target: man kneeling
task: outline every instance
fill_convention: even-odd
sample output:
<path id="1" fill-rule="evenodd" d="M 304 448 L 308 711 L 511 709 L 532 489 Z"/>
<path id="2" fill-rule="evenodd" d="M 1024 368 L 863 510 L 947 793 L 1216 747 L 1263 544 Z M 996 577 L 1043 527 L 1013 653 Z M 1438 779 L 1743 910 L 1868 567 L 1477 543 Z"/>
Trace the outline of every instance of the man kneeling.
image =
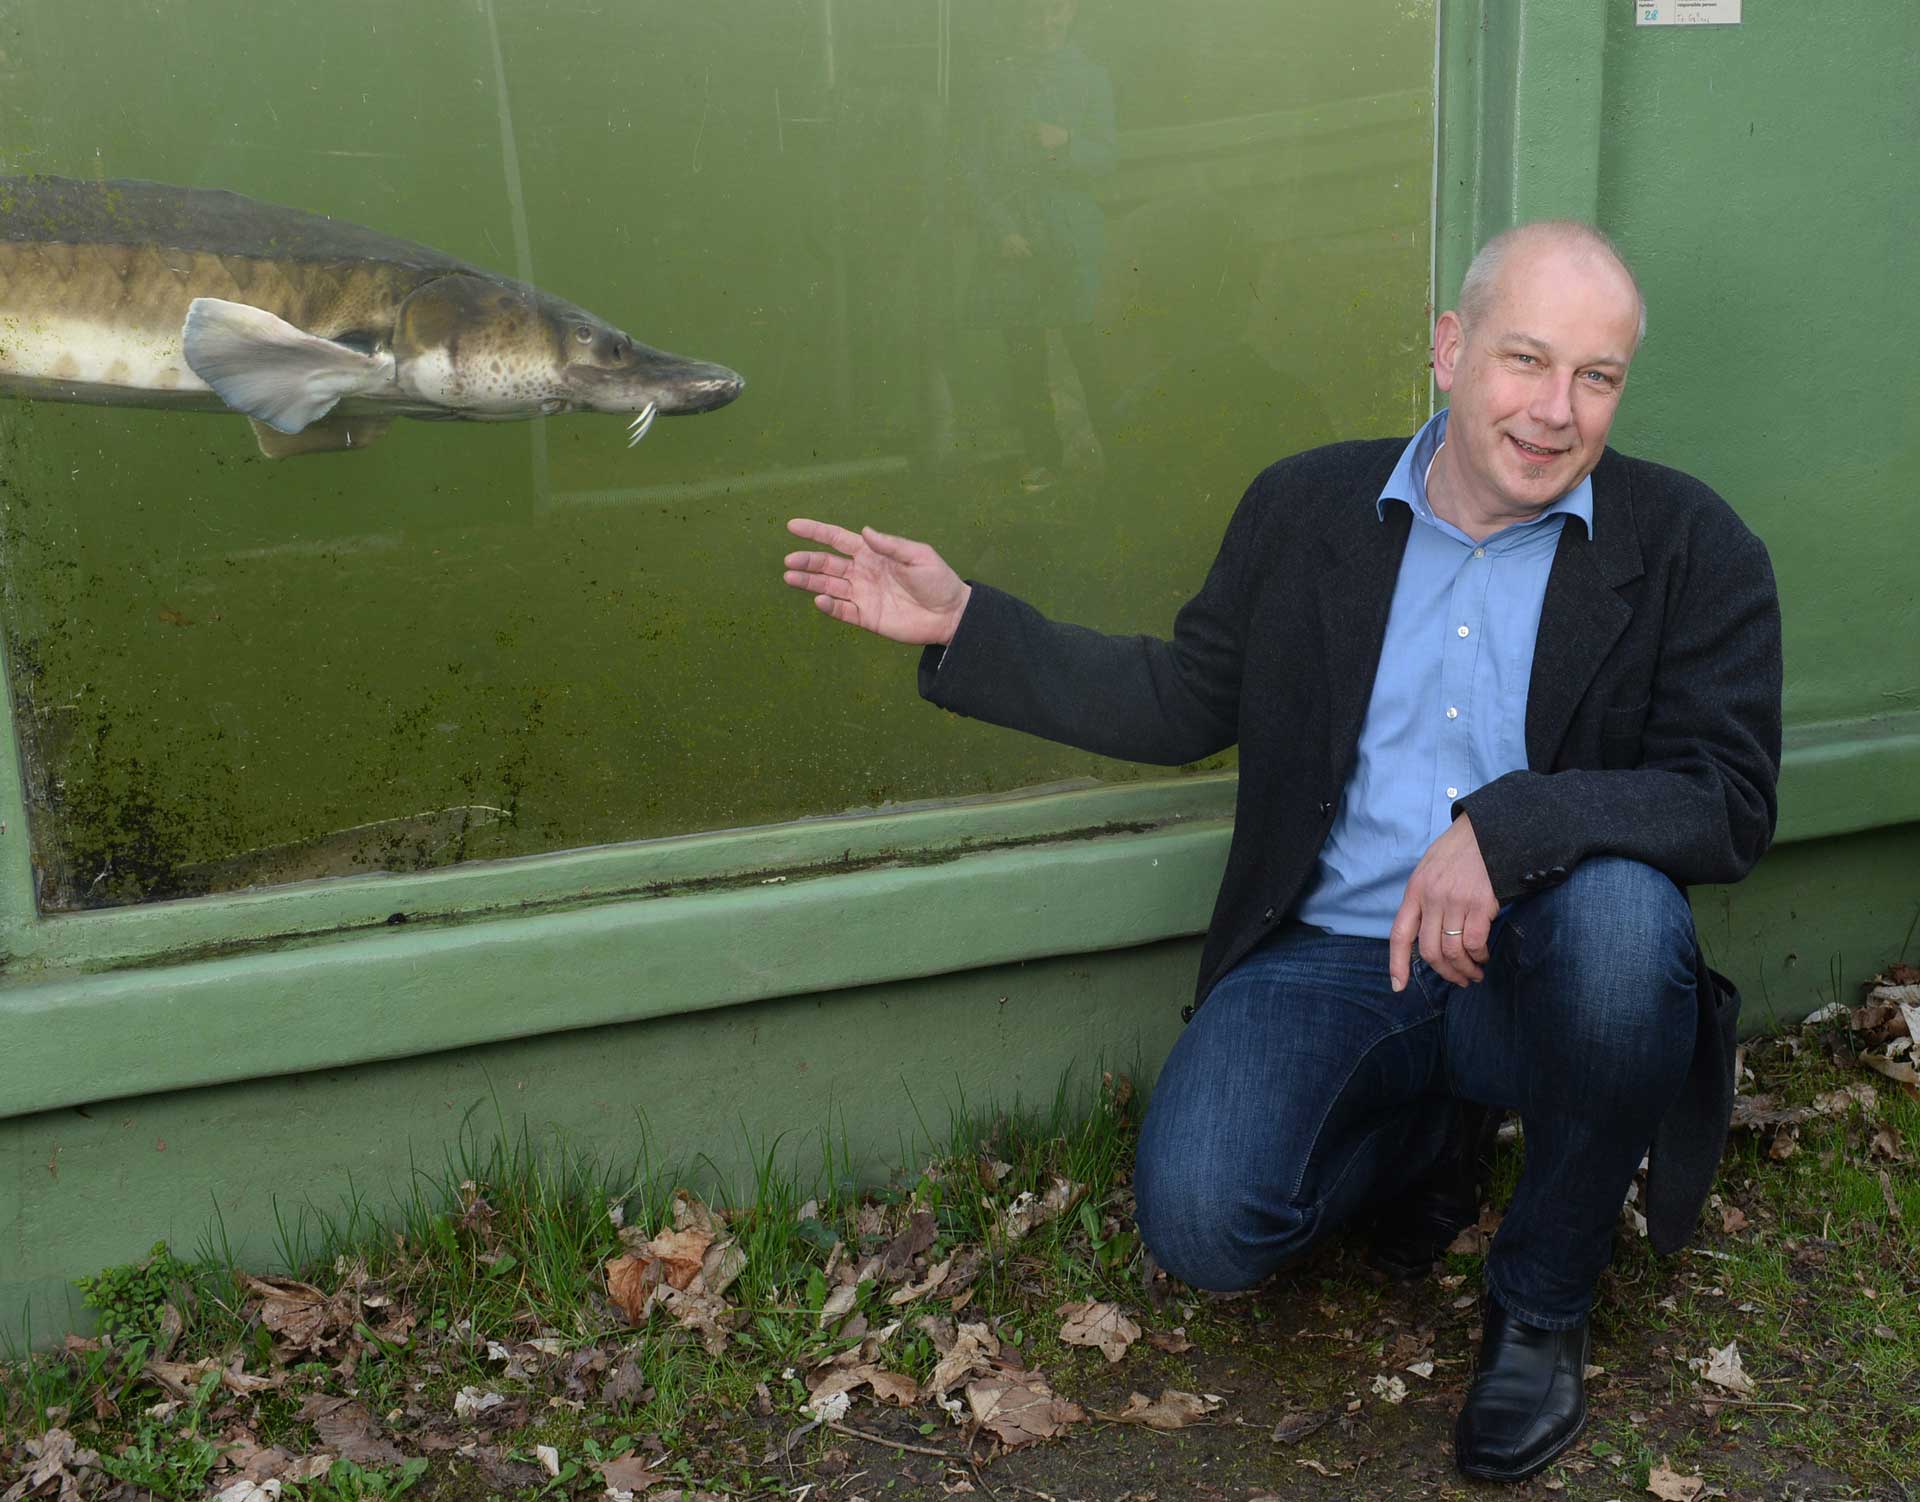
<path id="1" fill-rule="evenodd" d="M 1772 838 L 1780 742 L 1780 629 L 1766 549 L 1715 493 L 1690 477 L 1604 446 L 1646 318 L 1636 282 L 1610 242 L 1586 225 L 1548 221 L 1505 232 L 1479 252 L 1433 336 L 1435 381 L 1451 402 L 1412 438 L 1339 443 L 1275 463 L 1247 489 L 1201 590 L 1178 612 L 1171 641 L 1106 635 L 1051 621 L 1010 595 L 962 579 L 923 542 L 796 519 L 791 531 L 830 550 L 788 554 L 784 578 L 837 620 L 924 647 L 920 692 L 938 706 L 1107 755 L 1172 766 L 1239 745 L 1237 822 L 1186 1029 L 1159 1076 L 1142 1130 L 1136 1173 L 1139 1227 L 1161 1266 L 1202 1289 L 1245 1289 L 1303 1254 L 1343 1221 L 1369 1217 L 1380 1266 L 1418 1276 L 1477 1211 L 1476 1164 L 1498 1113 L 1517 1112 L 1524 1127 L 1525 1168 L 1486 1263 L 1488 1301 L 1478 1370 L 1456 1426 L 1456 1461 L 1469 1476 L 1519 1480 L 1561 1454 L 1584 1424 L 1588 1314 L 1627 1185 L 1650 1150 L 1647 1215 L 1655 1249 L 1672 1252 L 1689 1238 L 1726 1138 L 1737 995 L 1702 963 L 1684 886 L 1740 879 Z"/>

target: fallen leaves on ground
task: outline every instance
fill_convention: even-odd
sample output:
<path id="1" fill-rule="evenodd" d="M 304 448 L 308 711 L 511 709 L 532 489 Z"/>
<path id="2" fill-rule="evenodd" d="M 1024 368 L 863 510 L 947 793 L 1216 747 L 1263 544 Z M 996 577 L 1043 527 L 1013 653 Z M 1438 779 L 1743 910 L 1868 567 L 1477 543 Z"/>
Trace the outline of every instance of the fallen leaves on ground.
<path id="1" fill-rule="evenodd" d="M 967 1384 L 965 1399 L 976 1423 L 989 1432 L 1009 1451 L 1057 1435 L 1070 1424 L 1086 1421 L 1087 1413 L 1079 1405 L 1056 1395 L 1038 1374 L 996 1376 Z"/>
<path id="2" fill-rule="evenodd" d="M 1693 1502 L 1705 1486 L 1705 1479 L 1701 1476 L 1684 1476 L 1670 1469 L 1664 1457 L 1662 1463 L 1651 1469 L 1647 1489 L 1650 1494 L 1667 1502 Z"/>
<path id="3" fill-rule="evenodd" d="M 1066 1178 L 1055 1176 L 1042 1194 L 1036 1195 L 1031 1191 L 1024 1191 L 1007 1207 L 998 1223 L 999 1232 L 1009 1241 L 1019 1241 L 1039 1227 L 1057 1219 L 1071 1208 L 1085 1192 L 1084 1186 L 1074 1184 Z"/>
<path id="4" fill-rule="evenodd" d="M 55 1426 L 38 1438 L 25 1440 L 25 1455 L 33 1462 L 23 1475 L 0 1497 L 0 1502 L 19 1502 L 28 1495 L 54 1497 L 61 1502 L 78 1502 L 97 1478 L 100 1457 L 94 1451 L 78 1447 L 72 1433 Z"/>
<path id="5" fill-rule="evenodd" d="M 1209 1395 L 1199 1395 L 1174 1389 L 1164 1389 L 1157 1399 L 1150 1400 L 1138 1392 L 1130 1394 L 1126 1408 L 1117 1412 L 1095 1412 L 1093 1416 L 1104 1421 L 1145 1425 L 1155 1429 L 1172 1431 L 1200 1422 L 1223 1405 L 1223 1399 Z"/>
<path id="6" fill-rule="evenodd" d="M 1719 1349 L 1710 1350 L 1707 1356 L 1692 1358 L 1688 1364 L 1690 1368 L 1703 1376 L 1706 1380 L 1730 1391 L 1746 1396 L 1756 1392 L 1756 1386 L 1744 1370 L 1737 1341 Z"/>
<path id="7" fill-rule="evenodd" d="M 1333 1418 L 1332 1410 L 1291 1410 L 1283 1414 L 1270 1435 L 1274 1443 L 1295 1444 L 1321 1429 Z"/>
<path id="8" fill-rule="evenodd" d="M 609 1497 L 618 1498 L 622 1493 L 631 1496 L 645 1491 L 664 1479 L 663 1473 L 652 1470 L 648 1463 L 636 1457 L 629 1456 L 613 1460 L 596 1462 L 597 1467 Z"/>
<path id="9" fill-rule="evenodd" d="M 313 1395 L 302 1406 L 296 1417 L 312 1424 L 323 1447 L 341 1457 L 361 1465 L 390 1465 L 402 1463 L 406 1457 L 385 1435 L 383 1428 L 363 1404 L 349 1398 Z"/>
<path id="10" fill-rule="evenodd" d="M 1141 1328 L 1114 1303 L 1085 1301 L 1061 1304 L 1056 1311 L 1065 1319 L 1058 1336 L 1064 1344 L 1098 1348 L 1110 1364 L 1119 1362 L 1141 1335 Z"/>

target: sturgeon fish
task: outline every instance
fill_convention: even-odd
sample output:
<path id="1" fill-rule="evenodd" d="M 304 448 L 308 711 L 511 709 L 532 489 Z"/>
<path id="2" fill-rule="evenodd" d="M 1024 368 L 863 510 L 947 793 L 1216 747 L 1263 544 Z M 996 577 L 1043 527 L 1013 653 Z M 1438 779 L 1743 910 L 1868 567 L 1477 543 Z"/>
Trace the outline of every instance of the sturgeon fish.
<path id="1" fill-rule="evenodd" d="M 643 438 L 657 416 L 705 412 L 734 400 L 745 383 L 732 369 L 651 348 L 575 304 L 434 250 L 334 218 L 270 204 L 230 192 L 137 181 L 80 181 L 38 175 L 0 178 L 0 395 L 102 405 L 245 413 L 266 456 L 362 448 L 385 432 L 393 418 L 507 420 L 580 411 L 631 415 L 629 447 Z"/>

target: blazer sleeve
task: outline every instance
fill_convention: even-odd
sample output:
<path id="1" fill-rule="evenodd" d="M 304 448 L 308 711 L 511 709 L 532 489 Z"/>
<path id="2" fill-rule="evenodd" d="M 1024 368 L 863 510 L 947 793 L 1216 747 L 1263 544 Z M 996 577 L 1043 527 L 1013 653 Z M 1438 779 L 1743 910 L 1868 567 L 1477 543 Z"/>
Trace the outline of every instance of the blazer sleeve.
<path id="1" fill-rule="evenodd" d="M 1730 516 L 1719 536 L 1691 556 L 1668 609 L 1636 767 L 1613 770 L 1514 771 L 1456 803 L 1471 819 L 1496 895 L 1503 902 L 1558 884 L 1582 860 L 1595 855 L 1623 856 L 1654 866 L 1680 885 L 1737 881 L 1757 862 L 1771 841 L 1776 820 L 1781 741 L 1782 650 L 1777 590 L 1764 544 Z"/>
<path id="2" fill-rule="evenodd" d="M 919 667 L 919 692 L 935 706 L 1113 758 L 1175 766 L 1214 754 L 1236 742 L 1251 553 L 1255 546 L 1262 481 L 1257 481 L 1242 498 L 1202 587 L 1177 613 L 1171 641 L 1147 635 L 1113 635 L 1054 621 L 1012 595 L 977 582 L 951 644 L 926 648 Z"/>

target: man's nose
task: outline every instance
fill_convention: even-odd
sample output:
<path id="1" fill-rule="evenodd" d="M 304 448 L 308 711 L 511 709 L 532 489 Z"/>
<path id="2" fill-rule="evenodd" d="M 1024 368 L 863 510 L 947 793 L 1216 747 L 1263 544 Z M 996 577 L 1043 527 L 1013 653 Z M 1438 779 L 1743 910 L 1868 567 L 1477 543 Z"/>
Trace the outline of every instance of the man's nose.
<path id="1" fill-rule="evenodd" d="M 1549 371 L 1538 385 L 1528 414 L 1543 425 L 1557 428 L 1567 426 L 1571 420 L 1571 388 L 1573 377 L 1571 372 L 1562 373 Z"/>

